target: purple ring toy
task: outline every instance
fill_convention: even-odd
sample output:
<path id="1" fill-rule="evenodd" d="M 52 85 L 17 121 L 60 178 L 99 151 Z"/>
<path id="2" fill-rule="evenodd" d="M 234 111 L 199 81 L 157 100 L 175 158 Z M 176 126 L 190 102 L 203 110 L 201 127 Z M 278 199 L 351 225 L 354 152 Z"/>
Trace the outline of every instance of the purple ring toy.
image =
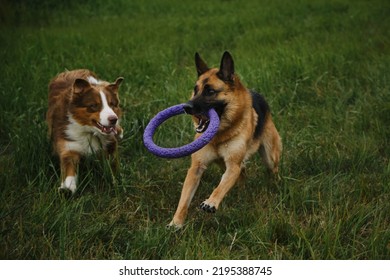
<path id="1" fill-rule="evenodd" d="M 184 104 L 180 104 L 168 108 L 158 113 L 149 123 L 145 129 L 143 136 L 144 144 L 147 149 L 153 154 L 160 157 L 167 158 L 177 158 L 187 156 L 197 151 L 207 145 L 215 135 L 219 127 L 220 120 L 215 110 L 211 108 L 208 112 L 208 116 L 210 120 L 207 130 L 203 133 L 196 139 L 192 142 L 183 146 L 175 148 L 164 148 L 156 145 L 153 140 L 153 136 L 158 126 L 168 119 L 174 116 L 185 113 L 184 108 Z"/>

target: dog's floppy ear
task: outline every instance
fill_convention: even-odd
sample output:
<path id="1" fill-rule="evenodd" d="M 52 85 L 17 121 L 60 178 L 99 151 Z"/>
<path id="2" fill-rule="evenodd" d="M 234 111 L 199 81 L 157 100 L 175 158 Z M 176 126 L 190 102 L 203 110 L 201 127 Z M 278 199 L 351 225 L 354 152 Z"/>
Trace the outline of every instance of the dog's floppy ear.
<path id="1" fill-rule="evenodd" d="M 119 87 L 122 82 L 125 79 L 122 77 L 118 77 L 115 82 L 111 84 L 108 86 L 112 91 L 117 92 L 118 92 Z"/>
<path id="2" fill-rule="evenodd" d="M 85 91 L 91 87 L 90 83 L 84 79 L 77 78 L 74 82 L 73 87 L 74 92 L 75 94 L 79 94 Z"/>
<path id="3" fill-rule="evenodd" d="M 233 59 L 231 55 L 228 51 L 225 51 L 222 57 L 220 67 L 218 74 L 217 72 L 218 77 L 224 81 L 233 81 L 234 73 L 234 63 Z"/>
<path id="4" fill-rule="evenodd" d="M 209 69 L 207 65 L 202 59 L 198 53 L 196 51 L 195 56 L 195 62 L 198 75 L 198 77 L 202 75 L 204 73 L 208 71 Z"/>

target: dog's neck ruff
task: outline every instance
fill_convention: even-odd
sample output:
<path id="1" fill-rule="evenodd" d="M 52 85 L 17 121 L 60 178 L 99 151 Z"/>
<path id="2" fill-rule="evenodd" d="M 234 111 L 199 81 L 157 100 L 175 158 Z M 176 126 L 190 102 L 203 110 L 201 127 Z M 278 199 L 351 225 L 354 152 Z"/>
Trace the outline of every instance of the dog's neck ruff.
<path id="1" fill-rule="evenodd" d="M 113 142 L 113 135 L 103 134 L 96 128 L 91 126 L 82 125 L 77 122 L 72 116 L 68 116 L 69 123 L 65 131 L 67 141 L 66 146 L 67 150 L 71 151 L 75 151 L 79 153 L 84 155 L 88 155 L 93 154 L 105 148 L 109 143 Z"/>

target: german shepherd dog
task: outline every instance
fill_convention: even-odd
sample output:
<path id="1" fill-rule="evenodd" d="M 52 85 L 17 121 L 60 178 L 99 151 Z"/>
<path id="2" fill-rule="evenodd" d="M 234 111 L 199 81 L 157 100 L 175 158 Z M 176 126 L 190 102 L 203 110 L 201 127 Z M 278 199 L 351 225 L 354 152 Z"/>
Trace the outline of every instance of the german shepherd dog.
<path id="1" fill-rule="evenodd" d="M 208 198 L 199 206 L 202 210 L 212 213 L 216 212 L 223 198 L 239 179 L 250 156 L 259 151 L 265 164 L 272 173 L 277 174 L 279 162 L 282 150 L 282 143 L 278 132 L 273 122 L 268 104 L 260 94 L 249 90 L 241 83 L 239 77 L 235 74 L 233 59 L 229 52 L 225 52 L 222 57 L 219 69 L 215 68 L 210 69 L 196 52 L 195 61 L 198 77 L 190 100 L 185 106 L 185 112 L 192 115 L 196 132 L 196 138 L 207 129 L 208 121 L 206 113 L 210 108 L 214 108 L 220 117 L 220 125 L 216 135 L 205 147 L 191 155 L 191 164 L 184 182 L 179 203 L 175 214 L 169 226 L 181 227 L 187 215 L 189 205 L 199 185 L 202 175 L 211 162 L 218 161 L 223 163 L 226 168 L 219 184 Z"/>

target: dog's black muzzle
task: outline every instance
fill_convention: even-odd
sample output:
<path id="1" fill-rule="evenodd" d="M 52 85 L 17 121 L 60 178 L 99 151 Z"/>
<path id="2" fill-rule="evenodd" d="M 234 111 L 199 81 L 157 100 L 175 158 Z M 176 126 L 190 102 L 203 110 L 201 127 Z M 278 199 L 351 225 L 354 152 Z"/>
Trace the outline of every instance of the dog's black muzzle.
<path id="1" fill-rule="evenodd" d="M 193 115 L 194 111 L 194 105 L 192 101 L 188 101 L 188 102 L 184 104 L 183 108 L 186 114 L 188 114 Z"/>
<path id="2" fill-rule="evenodd" d="M 196 116 L 201 116 L 199 115 L 207 116 L 207 112 L 212 108 L 214 108 L 218 115 L 220 119 L 226 107 L 226 103 L 222 101 L 210 102 L 206 100 L 200 99 L 193 99 L 188 101 L 188 102 L 184 104 L 183 108 L 186 114 L 188 114 Z"/>
<path id="3" fill-rule="evenodd" d="M 203 133 L 207 128 L 209 123 L 209 119 L 207 115 L 208 109 L 207 107 L 203 108 L 199 105 L 201 104 L 196 103 L 191 100 L 184 104 L 183 108 L 186 114 L 189 114 L 195 117 L 196 117 L 197 121 L 198 121 L 197 125 L 195 129 L 197 133 Z"/>

